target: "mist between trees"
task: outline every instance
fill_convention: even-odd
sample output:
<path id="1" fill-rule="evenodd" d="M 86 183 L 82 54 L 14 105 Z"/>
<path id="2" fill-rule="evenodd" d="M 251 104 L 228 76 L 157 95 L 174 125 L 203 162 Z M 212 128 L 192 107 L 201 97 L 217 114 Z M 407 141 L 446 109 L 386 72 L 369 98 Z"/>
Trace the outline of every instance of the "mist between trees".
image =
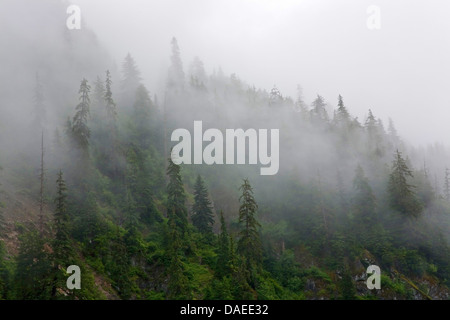
<path id="1" fill-rule="evenodd" d="M 33 45 L 21 39 L 1 55 L 6 63 L 0 79 L 0 150 L 1 209 L 0 293 L 2 298 L 35 299 L 75 298 L 173 299 L 184 298 L 234 299 L 381 298 L 424 298 L 404 278 L 432 289 L 432 298 L 447 298 L 450 272 L 448 239 L 450 212 L 449 156 L 447 147 L 433 145 L 424 150 L 403 142 L 392 120 L 386 125 L 376 117 L 376 107 L 368 111 L 365 119 L 354 118 L 342 95 L 326 102 L 319 94 L 308 102 L 299 88 L 297 97 L 284 96 L 275 86 L 268 90 L 249 85 L 235 74 L 228 75 L 219 68 L 207 73 L 199 57 L 185 67 L 177 39 L 168 39 L 169 68 L 161 94 L 145 86 L 137 63 L 129 53 L 118 66 L 112 62 L 92 31 L 84 28 L 76 32 L 50 27 L 59 23 L 58 18 L 48 20 L 51 43 L 40 43 L 37 51 L 22 50 Z M 175 129 L 192 127 L 193 121 L 202 121 L 204 128 L 215 128 L 223 132 L 231 128 L 250 128 L 279 129 L 279 169 L 276 175 L 260 175 L 259 166 L 248 164 L 222 165 L 178 165 L 169 157 L 175 144 L 170 138 Z M 382 292 L 361 289 L 355 277 L 365 263 L 379 265 L 386 275 L 382 280 Z M 78 292 L 65 289 L 65 268 L 72 264 L 81 266 L 83 288 Z"/>

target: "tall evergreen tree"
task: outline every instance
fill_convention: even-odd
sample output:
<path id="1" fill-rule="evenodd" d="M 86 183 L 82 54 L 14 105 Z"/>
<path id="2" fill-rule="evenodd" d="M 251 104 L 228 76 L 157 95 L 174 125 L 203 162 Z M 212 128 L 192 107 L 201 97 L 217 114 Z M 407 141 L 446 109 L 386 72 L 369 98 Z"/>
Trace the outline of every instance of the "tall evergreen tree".
<path id="1" fill-rule="evenodd" d="M 408 183 L 408 178 L 412 178 L 413 175 L 406 162 L 399 151 L 397 149 L 390 174 L 388 187 L 390 204 L 392 208 L 398 211 L 408 217 L 418 217 L 422 211 L 422 205 L 418 199 L 414 190 L 414 186 Z"/>
<path id="2" fill-rule="evenodd" d="M 168 291 L 168 295 L 169 299 L 189 299 L 190 297 L 188 291 L 188 280 L 185 274 L 184 275 L 185 269 L 182 259 L 184 256 L 182 248 L 183 246 L 181 242 L 181 236 L 174 220 L 169 220 L 170 235 L 170 242 L 168 251 L 169 259 L 168 276 L 169 274 Z"/>
<path id="3" fill-rule="evenodd" d="M 65 271 L 68 266 L 78 264 L 72 244 L 71 245 L 69 226 L 69 215 L 67 209 L 67 189 L 66 184 L 63 178 L 63 172 L 60 170 L 57 175 L 56 186 L 57 188 L 55 200 L 54 226 L 55 230 L 55 237 L 53 240 L 53 272 L 52 297 L 65 298 L 74 298 L 73 294 L 67 294 L 66 285 L 67 275 Z"/>
<path id="4" fill-rule="evenodd" d="M 38 73 L 36 73 L 36 79 L 34 91 L 34 98 L 33 96 L 34 102 L 34 120 L 33 129 L 40 131 L 44 130 L 46 121 L 46 112 L 45 99 L 43 91 L 43 86 L 40 78 Z"/>
<path id="5" fill-rule="evenodd" d="M 177 90 L 182 90 L 184 86 L 184 82 L 185 76 L 183 69 L 182 60 L 181 61 L 180 51 L 177 40 L 174 36 L 171 41 L 171 64 L 169 68 L 168 83 L 168 87 Z"/>
<path id="6" fill-rule="evenodd" d="M 218 254 L 216 265 L 216 272 L 215 274 L 216 278 L 221 279 L 225 276 L 229 275 L 231 272 L 230 263 L 231 265 L 230 238 L 222 211 L 221 210 L 220 215 L 221 232 L 218 237 L 218 245 L 217 256 Z"/>
<path id="7" fill-rule="evenodd" d="M 122 78 L 121 85 L 122 91 L 125 97 L 125 104 L 131 104 L 137 89 L 141 84 L 142 79 L 141 74 L 133 57 L 128 53 L 123 62 L 122 67 Z"/>
<path id="8" fill-rule="evenodd" d="M 108 69 L 106 72 L 105 88 L 105 92 L 104 97 L 107 114 L 109 120 L 114 122 L 116 120 L 117 116 L 116 104 L 113 99 L 112 96 L 112 92 L 111 88 L 112 84 L 111 75 Z"/>
<path id="9" fill-rule="evenodd" d="M 105 85 L 101 78 L 98 75 L 94 84 L 93 100 L 93 104 L 97 109 L 101 109 L 104 105 L 106 89 L 105 90 Z"/>
<path id="10" fill-rule="evenodd" d="M 88 153 L 89 142 L 90 134 L 90 130 L 88 126 L 88 118 L 90 114 L 90 100 L 89 95 L 90 91 L 90 87 L 87 80 L 83 79 L 81 83 L 79 91 L 80 97 L 80 103 L 77 105 L 75 114 L 72 121 L 72 136 L 74 139 L 76 144 L 84 153 L 86 156 Z"/>
<path id="11" fill-rule="evenodd" d="M 169 225 L 175 227 L 182 238 L 184 238 L 187 228 L 188 223 L 187 216 L 187 210 L 185 205 L 186 197 L 184 188 L 180 172 L 180 166 L 173 163 L 170 157 L 167 172 L 169 178 L 169 182 L 167 188 L 168 197 L 167 204 L 167 216 L 169 220 Z"/>
<path id="12" fill-rule="evenodd" d="M 54 224 L 55 229 L 54 252 L 55 258 L 58 263 L 62 264 L 66 264 L 71 261 L 68 261 L 72 254 L 72 246 L 70 242 L 69 229 L 68 222 L 69 224 L 69 215 L 67 209 L 67 189 L 65 181 L 63 178 L 63 172 L 60 170 L 57 175 L 56 185 L 57 189 L 55 201 Z"/>
<path id="13" fill-rule="evenodd" d="M 317 94 L 317 98 L 313 101 L 312 105 L 313 107 L 311 111 L 312 114 L 314 119 L 318 119 L 322 121 L 328 121 L 329 119 L 328 113 L 326 109 L 326 105 L 325 101 L 323 97 Z"/>
<path id="14" fill-rule="evenodd" d="M 258 206 L 253 195 L 253 190 L 247 178 L 244 181 L 240 188 L 242 192 L 240 199 L 241 204 L 239 210 L 239 222 L 242 228 L 239 234 L 238 248 L 238 253 L 242 255 L 245 260 L 246 267 L 250 274 L 250 279 L 253 283 L 252 274 L 260 268 L 262 260 L 262 250 L 259 231 L 260 225 L 255 216 Z"/>
<path id="15" fill-rule="evenodd" d="M 343 99 L 341 95 L 339 95 L 338 98 L 338 105 L 337 114 L 336 114 L 338 122 L 345 123 L 347 123 L 346 124 L 350 122 L 350 115 L 347 110 L 347 109 L 344 104 Z"/>
<path id="16" fill-rule="evenodd" d="M 200 175 L 198 175 L 194 189 L 194 201 L 192 219 L 193 224 L 201 233 L 206 234 L 212 234 L 212 227 L 214 223 L 214 219 L 211 204 L 211 202 L 208 197 L 208 192 Z"/>

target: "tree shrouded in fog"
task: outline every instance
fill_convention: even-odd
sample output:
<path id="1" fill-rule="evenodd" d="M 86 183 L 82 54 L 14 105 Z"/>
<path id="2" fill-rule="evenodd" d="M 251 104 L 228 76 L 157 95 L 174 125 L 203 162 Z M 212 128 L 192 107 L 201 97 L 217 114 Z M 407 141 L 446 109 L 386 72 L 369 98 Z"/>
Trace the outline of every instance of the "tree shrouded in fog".
<path id="1" fill-rule="evenodd" d="M 417 218 L 423 210 L 422 205 L 418 199 L 414 190 L 414 186 L 407 181 L 414 176 L 413 175 L 401 153 L 397 149 L 389 178 L 388 190 L 389 192 L 389 199 L 391 207 L 406 216 L 409 217 Z"/>
<path id="2" fill-rule="evenodd" d="M 75 141 L 76 145 L 87 154 L 88 152 L 90 134 L 91 132 L 88 126 L 88 120 L 90 113 L 90 100 L 89 95 L 90 91 L 90 87 L 87 80 L 83 79 L 81 83 L 79 91 L 80 97 L 79 96 L 80 102 L 76 108 L 76 112 L 73 118 L 72 123 L 72 136 Z"/>
<path id="3" fill-rule="evenodd" d="M 41 131 L 45 129 L 46 120 L 47 118 L 45 102 L 43 87 L 39 73 L 36 73 L 35 85 L 33 98 L 34 102 L 34 111 L 33 109 L 34 121 L 33 126 L 35 130 Z"/>
<path id="4" fill-rule="evenodd" d="M 450 170 L 443 171 L 450 163 L 448 147 L 438 144 L 421 147 L 400 139 L 391 119 L 385 129 L 380 118 L 388 120 L 387 108 L 405 101 L 404 108 L 415 106 L 425 92 L 413 87 L 417 95 L 401 95 L 404 83 L 398 80 L 387 92 L 383 81 L 375 93 L 356 89 L 364 81 L 345 70 L 336 77 L 324 75 L 333 71 L 336 61 L 324 59 L 321 49 L 314 62 L 272 50 L 273 37 L 266 37 L 269 46 L 255 55 L 245 50 L 263 48 L 250 39 L 250 46 L 227 46 L 226 40 L 236 41 L 233 26 L 224 29 L 229 39 L 217 39 L 201 50 L 195 42 L 208 34 L 198 35 L 195 23 L 187 38 L 177 40 L 163 35 L 184 21 L 156 19 L 161 39 L 144 40 L 131 31 L 130 42 L 121 42 L 119 33 L 102 39 L 84 24 L 82 30 L 66 30 L 61 17 L 67 9 L 63 1 L 15 1 L 0 1 L 0 42 L 9 44 L 1 51 L 0 96 L 0 185 L 0 299 L 161 299 L 290 299 L 418 299 L 423 292 L 435 299 L 450 297 Z M 297 69 L 305 72 L 292 72 L 305 85 L 305 95 L 289 96 L 296 83 L 275 75 L 287 67 L 307 61 L 311 68 Z M 383 292 L 368 290 L 361 280 L 369 263 L 383 267 Z M 230 156 L 230 141 L 235 145 L 234 165 L 198 164 L 198 158 Z M 67 266 L 78 265 L 81 269 L 81 289 L 67 289 Z M 167 156 L 177 137 L 186 160 L 189 155 L 194 164 L 180 164 Z M 273 176 L 263 176 L 259 169 L 276 163 L 283 169 Z M 53 217 L 40 234 L 37 217 Z M 187 10 L 199 10 L 198 6 L 184 5 L 181 17 L 193 17 Z M 240 53 L 251 60 L 245 66 L 232 60 Z M 399 120 L 402 128 L 414 115 L 405 111 Z M 443 100 L 426 94 L 430 109 Z M 47 141 L 44 173 L 42 130 Z M 14 8 L 23 19 L 14 19 L 6 9 Z M 116 65 L 117 53 L 124 52 L 123 63 Z M 349 110 L 367 114 L 358 120 Z M 53 144 L 48 135 L 59 130 Z M 141 57 L 144 74 L 134 58 Z M 105 40 L 117 50 L 108 52 Z M 36 69 L 43 78 L 34 82 Z M 426 122 L 429 111 L 420 109 Z M 102 35 L 114 32 L 114 28 L 106 28 Z M 266 54 L 275 54 L 259 65 Z M 363 78 L 373 73 L 368 71 L 359 73 Z M 182 41 L 189 47 L 185 56 L 183 48 Z M 217 60 L 207 56 L 218 52 Z M 42 41 L 42 30 L 49 41 Z M 232 25 L 241 22 L 230 18 Z M 173 9 L 165 13 L 174 17 Z"/>
<path id="5" fill-rule="evenodd" d="M 180 51 L 177 40 L 174 36 L 171 41 L 171 64 L 169 68 L 168 81 L 168 87 L 177 90 L 182 90 L 184 86 L 185 76 L 183 69 L 183 66 L 180 54 Z"/>
<path id="6" fill-rule="evenodd" d="M 326 105 L 325 101 L 323 97 L 317 94 L 317 98 L 313 101 L 312 105 L 313 107 L 311 111 L 312 114 L 314 119 L 319 119 L 319 120 L 327 122 L 329 119 L 328 113 L 326 109 Z"/>
<path id="7" fill-rule="evenodd" d="M 141 84 L 142 79 L 141 74 L 135 61 L 129 52 L 123 61 L 122 68 L 122 77 L 121 86 L 122 92 L 124 96 L 124 103 L 131 104 L 137 89 Z"/>
<path id="8" fill-rule="evenodd" d="M 350 116 L 344 104 L 343 99 L 341 95 L 339 95 L 338 98 L 338 107 L 336 117 L 337 117 L 337 121 L 341 123 L 348 124 L 350 120 Z"/>
<path id="9" fill-rule="evenodd" d="M 117 117 L 117 113 L 116 104 L 113 99 L 112 95 L 111 87 L 112 85 L 111 75 L 108 69 L 106 72 L 105 89 L 105 93 L 104 97 L 105 101 L 105 105 L 107 113 L 108 119 L 111 121 L 115 121 Z"/>

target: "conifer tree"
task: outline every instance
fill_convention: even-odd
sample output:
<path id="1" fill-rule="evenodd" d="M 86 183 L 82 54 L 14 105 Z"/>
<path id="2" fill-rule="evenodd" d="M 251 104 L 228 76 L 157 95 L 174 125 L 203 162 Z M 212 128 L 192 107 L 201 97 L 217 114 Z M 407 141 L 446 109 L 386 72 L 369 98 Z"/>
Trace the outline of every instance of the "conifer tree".
<path id="1" fill-rule="evenodd" d="M 81 83 L 79 91 L 80 97 L 80 102 L 76 108 L 76 112 L 71 123 L 72 127 L 72 136 L 74 139 L 77 146 L 83 151 L 85 155 L 88 155 L 88 151 L 90 134 L 90 130 L 88 126 L 88 118 L 90 114 L 90 100 L 89 95 L 90 91 L 90 87 L 87 80 L 83 79 Z"/>
<path id="2" fill-rule="evenodd" d="M 240 188 L 242 191 L 240 198 L 241 205 L 239 209 L 239 222 L 242 228 L 239 234 L 238 248 L 238 253 L 242 255 L 246 264 L 246 267 L 250 274 L 257 270 L 261 266 L 262 258 L 262 250 L 259 232 L 260 225 L 255 216 L 258 207 L 253 195 L 253 190 L 247 178 L 244 181 Z"/>
<path id="3" fill-rule="evenodd" d="M 224 218 L 222 210 L 220 213 L 220 217 L 221 231 L 218 237 L 218 247 L 217 254 L 218 254 L 216 266 L 216 272 L 215 274 L 216 278 L 221 279 L 225 276 L 229 275 L 231 272 L 230 263 L 231 265 L 230 241 L 230 236 L 228 233 L 227 227 Z"/>
<path id="4" fill-rule="evenodd" d="M 40 78 L 38 73 L 36 73 L 36 81 L 34 91 L 34 98 L 33 96 L 34 102 L 34 129 L 40 131 L 41 131 L 45 128 L 46 118 L 46 112 L 45 99 L 43 91 L 43 86 Z"/>
<path id="5" fill-rule="evenodd" d="M 329 120 L 328 111 L 327 113 L 325 101 L 323 97 L 319 95 L 317 95 L 317 97 L 313 102 L 312 104 L 313 108 L 311 112 L 314 118 L 327 122 Z"/>
<path id="6" fill-rule="evenodd" d="M 185 77 L 181 58 L 180 51 L 177 40 L 174 36 L 171 41 L 171 64 L 169 68 L 168 87 L 177 90 L 182 90 L 184 86 L 184 81 Z"/>
<path id="7" fill-rule="evenodd" d="M 110 74 L 109 70 L 106 71 L 105 90 L 105 96 L 104 94 L 105 105 L 107 113 L 108 119 L 113 122 L 116 120 L 117 116 L 116 104 L 113 99 L 112 96 L 111 86 L 112 86 L 111 74 Z"/>
<path id="8" fill-rule="evenodd" d="M 67 264 L 72 252 L 72 247 L 70 243 L 69 229 L 68 225 L 69 221 L 69 217 L 67 209 L 67 189 L 65 181 L 63 177 L 63 172 L 60 170 L 57 175 L 56 185 L 57 187 L 57 191 L 55 201 L 54 226 L 55 228 L 54 253 L 57 263 L 63 264 Z"/>
<path id="9" fill-rule="evenodd" d="M 211 202 L 208 197 L 208 192 L 200 175 L 198 175 L 194 189 L 194 200 L 192 220 L 193 225 L 203 234 L 212 234 L 212 226 L 214 223 L 214 219 L 211 204 Z"/>
<path id="10" fill-rule="evenodd" d="M 64 291 L 67 279 L 67 275 L 65 271 L 68 266 L 75 264 L 77 264 L 74 250 L 70 240 L 69 229 L 69 217 L 67 209 L 67 189 L 66 184 L 63 178 L 63 172 L 60 170 L 57 175 L 56 186 L 57 188 L 55 200 L 54 226 L 55 230 L 55 237 L 53 240 L 53 278 L 52 291 L 51 293 L 52 297 L 56 297 L 61 296 L 60 291 Z M 73 295 L 68 295 L 67 298 L 73 298 Z"/>
<path id="11" fill-rule="evenodd" d="M 343 99 L 341 95 L 339 95 L 338 98 L 338 107 L 336 117 L 337 115 L 337 119 L 339 122 L 348 123 L 350 122 L 350 116 L 344 104 Z"/>
<path id="12" fill-rule="evenodd" d="M 182 258 L 184 255 L 182 249 L 181 236 L 177 227 L 174 220 L 169 220 L 170 236 L 170 243 L 169 247 L 168 254 L 170 258 L 168 270 L 169 279 L 168 286 L 168 295 L 169 299 L 189 299 L 188 292 L 188 280 L 184 273 L 185 269 L 183 263 Z"/>
<path id="13" fill-rule="evenodd" d="M 121 87 L 126 99 L 125 103 L 132 103 L 131 99 L 133 98 L 136 91 L 139 86 L 140 86 L 142 78 L 141 79 L 141 74 L 133 57 L 128 53 L 123 62 L 122 67 L 122 76 Z"/>
<path id="14" fill-rule="evenodd" d="M 104 83 L 98 75 L 97 78 L 94 84 L 94 90 L 93 94 L 94 98 L 93 101 L 94 105 L 98 108 L 102 107 L 104 104 L 105 99 L 105 95 L 106 91 Z"/>
<path id="15" fill-rule="evenodd" d="M 175 227 L 181 238 L 184 238 L 187 228 L 188 221 L 187 218 L 187 210 L 185 205 L 186 197 L 184 188 L 180 172 L 180 166 L 173 163 L 170 157 L 167 172 L 169 178 L 169 182 L 167 188 L 168 197 L 167 208 L 167 216 L 169 220 L 169 225 Z"/>
<path id="16" fill-rule="evenodd" d="M 418 218 L 422 210 L 422 205 L 419 200 L 418 200 L 413 186 L 408 183 L 408 178 L 412 178 L 413 175 L 406 162 L 399 151 L 397 149 L 390 174 L 388 187 L 390 206 L 404 215 L 408 217 Z"/>

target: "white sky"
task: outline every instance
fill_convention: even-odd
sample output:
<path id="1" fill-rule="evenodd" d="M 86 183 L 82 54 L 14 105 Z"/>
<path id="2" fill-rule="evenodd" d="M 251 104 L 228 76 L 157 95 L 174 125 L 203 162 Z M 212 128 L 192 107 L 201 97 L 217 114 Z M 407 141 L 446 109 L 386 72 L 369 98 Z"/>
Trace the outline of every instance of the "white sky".
<path id="1" fill-rule="evenodd" d="M 275 83 L 283 95 L 295 96 L 297 83 L 303 87 L 305 100 L 310 103 L 318 92 L 334 107 L 337 103 L 337 96 L 341 93 L 351 113 L 363 120 L 369 108 L 387 124 L 388 117 L 392 117 L 400 134 L 416 145 L 438 141 L 450 146 L 450 1 L 444 0 L 260 0 L 71 0 L 81 8 L 83 23 L 94 30 L 119 64 L 128 51 L 135 57 L 151 92 L 158 92 L 156 85 L 164 77 L 169 61 L 171 36 L 177 37 L 186 71 L 194 56 L 199 56 L 204 63 L 208 73 L 219 66 L 228 74 L 235 73 L 244 81 L 269 90 Z M 366 11 L 369 5 L 378 5 L 381 11 L 381 30 L 369 30 L 365 24 L 369 16 Z"/>

